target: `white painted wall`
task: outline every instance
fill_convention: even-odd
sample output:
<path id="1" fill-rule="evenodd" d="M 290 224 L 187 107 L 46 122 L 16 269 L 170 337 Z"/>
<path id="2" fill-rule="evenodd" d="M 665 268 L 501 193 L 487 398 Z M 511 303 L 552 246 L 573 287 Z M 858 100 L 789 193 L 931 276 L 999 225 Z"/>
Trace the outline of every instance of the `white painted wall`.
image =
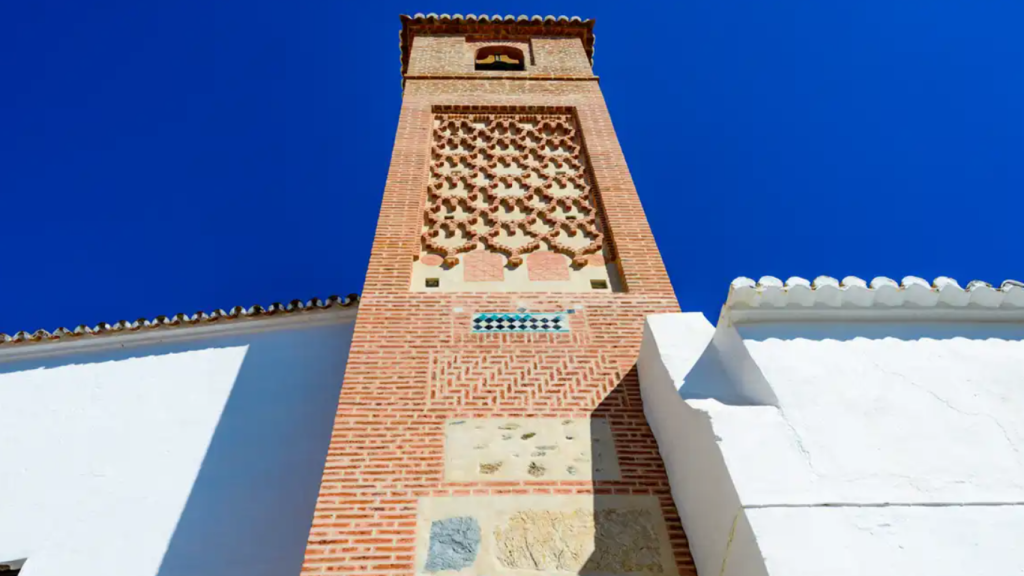
<path id="1" fill-rule="evenodd" d="M 1024 556 L 1018 544 L 1024 536 L 1024 324 L 967 322 L 769 322 L 731 327 L 726 315 L 716 331 L 686 314 L 650 317 L 639 364 L 645 409 L 669 472 L 673 491 L 701 574 L 844 575 L 999 573 L 1024 575 Z M 680 355 L 697 359 L 680 365 Z"/>
<path id="2" fill-rule="evenodd" d="M 352 332 L 350 314 L 344 322 L 276 328 L 272 321 L 259 332 L 207 335 L 192 328 L 167 331 L 167 340 L 127 346 L 123 337 L 109 338 L 101 349 L 82 351 L 60 344 L 38 347 L 57 355 L 0 362 L 0 463 L 0 562 L 28 557 L 22 576 L 59 576 L 87 573 L 130 576 L 265 575 L 298 574 L 315 504 Z"/>

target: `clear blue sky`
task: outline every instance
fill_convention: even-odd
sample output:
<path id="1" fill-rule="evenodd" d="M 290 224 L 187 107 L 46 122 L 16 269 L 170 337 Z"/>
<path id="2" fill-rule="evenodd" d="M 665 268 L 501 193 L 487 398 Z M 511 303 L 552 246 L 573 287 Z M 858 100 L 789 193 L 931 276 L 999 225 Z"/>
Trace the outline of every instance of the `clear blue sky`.
<path id="1" fill-rule="evenodd" d="M 421 12 L 579 15 L 597 19 L 596 67 L 621 143 L 683 309 L 703 311 L 714 322 L 733 276 L 952 276 L 960 280 L 1024 278 L 1024 33 L 1024 2 L 1010 1 L 702 2 L 413 2 L 119 1 L 37 1 L 3 1 L 0 10 L 0 223 L 4 240 L 0 269 L 0 332 L 14 332 L 361 291 L 400 106 L 398 14 Z"/>

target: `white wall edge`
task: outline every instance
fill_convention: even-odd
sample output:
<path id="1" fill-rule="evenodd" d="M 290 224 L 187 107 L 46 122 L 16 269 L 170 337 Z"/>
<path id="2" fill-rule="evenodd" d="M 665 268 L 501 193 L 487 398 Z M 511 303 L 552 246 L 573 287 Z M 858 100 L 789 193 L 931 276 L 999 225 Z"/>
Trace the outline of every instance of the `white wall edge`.
<path id="1" fill-rule="evenodd" d="M 693 406 L 679 395 L 690 372 L 709 346 L 716 332 L 714 327 L 700 314 L 673 313 L 648 316 L 645 322 L 643 340 L 638 360 L 641 395 L 645 417 L 653 433 L 670 482 L 670 492 L 681 518 L 698 574 L 720 574 L 734 516 L 740 508 L 740 502 L 718 448 L 707 412 L 699 406 Z"/>
<path id="2" fill-rule="evenodd" d="M 285 314 L 260 318 L 223 320 L 205 325 L 172 326 L 155 328 L 145 328 L 132 332 L 126 331 L 100 335 L 84 335 L 73 339 L 68 337 L 60 340 L 0 346 L 0 363 L 19 360 L 63 355 L 71 353 L 90 352 L 106 349 L 133 347 L 152 344 L 185 341 L 225 335 L 237 335 L 291 328 L 350 323 L 355 321 L 359 306 Z"/>

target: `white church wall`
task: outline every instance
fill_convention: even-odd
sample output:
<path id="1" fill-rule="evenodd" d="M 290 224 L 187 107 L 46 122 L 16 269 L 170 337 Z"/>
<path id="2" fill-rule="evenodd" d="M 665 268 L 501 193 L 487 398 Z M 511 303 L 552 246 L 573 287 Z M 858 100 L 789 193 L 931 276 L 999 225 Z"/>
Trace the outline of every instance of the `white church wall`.
<path id="1" fill-rule="evenodd" d="M 649 318 L 639 367 L 645 411 L 657 438 L 700 574 L 720 573 L 789 575 L 820 574 L 939 574 L 1024 572 L 1024 558 L 1015 544 L 1024 528 L 1024 325 L 1012 322 L 887 322 L 883 321 L 765 322 L 733 326 L 725 314 L 713 337 L 694 338 L 682 315 Z M 766 401 L 736 393 L 738 376 L 751 383 L 762 379 L 771 389 Z M 701 357 L 680 367 L 680 348 Z M 750 525 L 750 542 L 742 542 L 744 523 Z M 743 346 L 721 346 L 738 338 Z M 738 570 L 736 561 L 751 567 Z"/>
<path id="2" fill-rule="evenodd" d="M 700 314 L 664 314 L 648 316 L 638 363 L 645 416 L 658 442 L 659 450 L 671 482 L 671 491 L 684 527 L 697 570 L 701 574 L 717 574 L 722 563 L 735 517 L 742 509 L 727 468 L 717 447 L 708 415 L 682 398 L 680 389 L 696 386 L 693 378 L 688 378 L 714 334 L 714 327 Z M 710 385 L 713 379 L 710 374 L 702 383 Z"/>
<path id="3" fill-rule="evenodd" d="M 803 467 L 791 467 L 789 498 L 850 503 L 886 501 L 904 503 L 1024 501 L 1024 389 L 1024 325 L 916 323 L 825 324 L 745 325 L 738 328 L 746 347 L 780 399 L 783 417 L 792 430 L 792 440 L 805 455 Z"/>
<path id="4" fill-rule="evenodd" d="M 1021 535 L 1024 531 L 1024 505 L 991 506 L 966 504 L 962 506 L 888 505 L 881 504 L 871 506 L 793 507 L 775 506 L 745 510 L 751 522 L 769 574 L 792 576 L 847 576 L 878 575 L 882 576 L 987 574 L 1014 575 L 1022 573 Z"/>
<path id="5" fill-rule="evenodd" d="M 22 576 L 60 576 L 89 572 L 127 576 L 274 575 L 299 573 L 321 478 L 353 327 L 350 313 L 339 320 L 304 323 L 266 321 L 215 334 L 189 328 L 168 331 L 156 341 L 134 342 L 131 337 L 113 337 L 87 349 L 64 343 L 9 351 L 0 357 L 0 408 L 5 423 L 0 429 L 0 562 L 28 558 Z"/>

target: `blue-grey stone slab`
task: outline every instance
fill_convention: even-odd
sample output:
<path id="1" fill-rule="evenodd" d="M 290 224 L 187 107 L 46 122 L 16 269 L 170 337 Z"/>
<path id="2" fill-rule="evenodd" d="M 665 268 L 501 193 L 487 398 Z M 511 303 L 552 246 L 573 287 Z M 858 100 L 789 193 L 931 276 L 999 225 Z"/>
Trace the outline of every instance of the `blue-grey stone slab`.
<path id="1" fill-rule="evenodd" d="M 474 517 L 463 516 L 434 521 L 431 523 L 428 553 L 425 569 L 428 572 L 436 572 L 444 570 L 458 570 L 472 566 L 479 551 L 481 536 L 480 525 Z"/>

